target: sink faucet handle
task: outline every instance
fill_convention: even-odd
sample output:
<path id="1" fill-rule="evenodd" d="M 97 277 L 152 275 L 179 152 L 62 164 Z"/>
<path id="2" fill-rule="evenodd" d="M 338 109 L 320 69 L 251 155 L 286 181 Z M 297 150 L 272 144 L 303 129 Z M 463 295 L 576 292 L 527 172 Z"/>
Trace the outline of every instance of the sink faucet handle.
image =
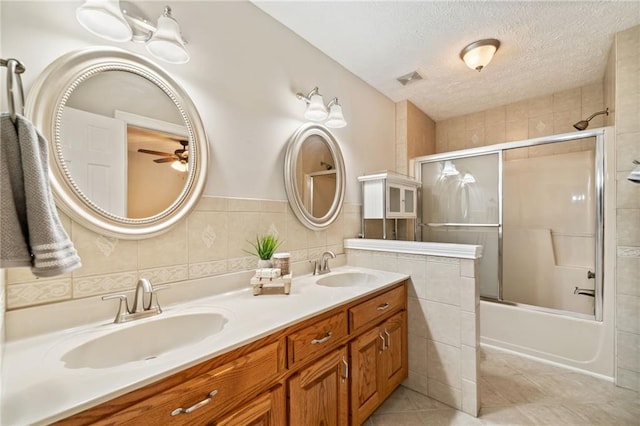
<path id="1" fill-rule="evenodd" d="M 114 322 L 117 323 L 121 322 L 122 318 L 131 313 L 128 306 L 128 301 L 126 295 L 120 294 L 114 294 L 108 295 L 102 297 L 103 301 L 115 299 L 119 299 L 119 307 Z"/>
<path id="2" fill-rule="evenodd" d="M 155 310 L 159 313 L 163 312 L 159 304 L 157 296 L 157 292 L 171 288 L 171 285 L 157 285 L 159 286 L 154 286 L 152 291 L 151 294 L 151 298 L 148 310 Z"/>
<path id="3" fill-rule="evenodd" d="M 308 262 L 313 264 L 313 275 L 317 275 L 319 272 L 320 267 L 321 263 L 320 264 L 319 260 L 308 260 L 310 261 Z"/>

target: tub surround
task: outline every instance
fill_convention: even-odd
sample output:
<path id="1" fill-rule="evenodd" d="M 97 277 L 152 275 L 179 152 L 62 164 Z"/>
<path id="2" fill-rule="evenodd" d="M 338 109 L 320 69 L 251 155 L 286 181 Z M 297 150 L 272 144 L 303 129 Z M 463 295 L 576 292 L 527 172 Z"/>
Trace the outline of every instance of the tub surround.
<path id="1" fill-rule="evenodd" d="M 482 246 L 470 245 L 386 240 L 349 239 L 344 242 L 348 265 L 380 269 L 388 271 L 405 273 L 411 276 L 408 291 L 408 331 L 409 375 L 403 384 L 407 387 L 474 416 L 478 415 L 480 406 L 479 393 L 479 286 L 477 278 L 478 258 L 482 257 Z"/>
<path id="2" fill-rule="evenodd" d="M 2 405 L 2 424 L 36 424 L 53 422 L 146 385 L 184 369 L 259 339 L 300 321 L 407 279 L 405 274 L 347 266 L 333 267 L 333 274 L 352 271 L 363 272 L 376 276 L 375 282 L 368 286 L 331 288 L 314 284 L 317 277 L 310 275 L 294 278 L 291 295 L 273 295 L 253 296 L 246 277 L 236 276 L 224 285 L 213 287 L 215 278 L 198 279 L 185 284 L 190 287 L 189 294 L 210 294 L 186 303 L 173 304 L 169 302 L 184 298 L 183 291 L 186 287 L 169 289 L 159 297 L 165 311 L 162 315 L 168 316 L 182 312 L 201 312 L 212 309 L 223 314 L 228 320 L 222 331 L 194 345 L 168 352 L 155 359 L 130 363 L 102 369 L 66 369 L 59 356 L 82 342 L 127 325 L 111 323 L 116 311 L 116 304 L 101 302 L 111 308 L 112 319 L 7 341 L 5 347 Z M 26 319 L 24 313 L 9 312 L 6 319 L 9 330 L 15 326 L 14 321 Z M 86 312 L 92 309 L 92 300 L 86 300 Z M 221 293 L 212 295 L 212 288 L 217 288 Z M 60 306 L 59 315 L 69 311 Z M 154 321 L 150 318 L 137 321 Z"/>

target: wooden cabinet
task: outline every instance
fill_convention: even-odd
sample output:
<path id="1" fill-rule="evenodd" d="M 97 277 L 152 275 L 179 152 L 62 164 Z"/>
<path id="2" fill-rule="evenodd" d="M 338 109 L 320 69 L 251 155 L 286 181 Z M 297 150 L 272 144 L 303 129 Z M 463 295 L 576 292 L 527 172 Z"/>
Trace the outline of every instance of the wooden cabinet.
<path id="1" fill-rule="evenodd" d="M 350 349 L 352 373 L 351 388 L 351 414 L 353 425 L 361 425 L 407 376 L 408 371 L 406 329 L 406 312 L 402 311 L 387 320 L 364 333 L 350 343 Z"/>
<path id="2" fill-rule="evenodd" d="M 280 426 L 286 424 L 286 412 L 284 390 L 283 386 L 279 386 L 265 393 L 259 397 L 253 400 L 240 409 L 217 422 L 215 426 Z"/>
<path id="3" fill-rule="evenodd" d="M 407 376 L 406 323 L 406 281 L 334 308 L 212 359 L 174 374 L 166 378 L 58 422 L 67 425 L 95 424 L 100 425 L 136 424 L 253 426 L 308 425 L 334 425 L 361 424 Z"/>
<path id="4" fill-rule="evenodd" d="M 289 425 L 321 425 L 330 426 L 347 425 L 349 417 L 348 406 L 348 383 L 349 367 L 346 348 L 344 347 L 332 352 L 290 378 L 289 383 Z"/>

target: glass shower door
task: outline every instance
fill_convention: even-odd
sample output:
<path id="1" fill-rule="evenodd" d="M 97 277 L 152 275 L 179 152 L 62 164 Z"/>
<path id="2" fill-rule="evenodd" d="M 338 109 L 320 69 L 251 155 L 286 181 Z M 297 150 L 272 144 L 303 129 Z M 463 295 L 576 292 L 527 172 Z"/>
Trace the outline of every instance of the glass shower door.
<path id="1" fill-rule="evenodd" d="M 482 297 L 501 299 L 499 265 L 501 222 L 500 182 L 501 178 L 501 151 L 479 155 L 430 161 L 421 164 L 422 196 L 421 241 L 483 245 L 483 256 L 479 262 L 479 271 L 480 293 Z"/>

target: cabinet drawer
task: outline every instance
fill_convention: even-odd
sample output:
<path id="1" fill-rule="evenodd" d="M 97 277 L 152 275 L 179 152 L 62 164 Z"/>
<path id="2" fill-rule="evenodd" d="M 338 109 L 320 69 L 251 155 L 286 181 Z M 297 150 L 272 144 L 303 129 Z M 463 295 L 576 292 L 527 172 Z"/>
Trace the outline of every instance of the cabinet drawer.
<path id="1" fill-rule="evenodd" d="M 128 422 L 141 422 L 138 424 L 187 424 L 191 425 L 209 424 L 221 414 L 234 406 L 278 375 L 281 364 L 278 359 L 280 340 L 257 350 L 190 380 L 184 383 L 134 405 L 97 424 L 120 424 Z"/>
<path id="2" fill-rule="evenodd" d="M 352 331 L 368 324 L 374 325 L 378 320 L 386 317 L 391 313 L 404 308 L 405 304 L 405 290 L 406 286 L 403 285 L 392 290 L 386 292 L 354 307 L 349 309 L 350 330 Z"/>
<path id="3" fill-rule="evenodd" d="M 288 336 L 288 352 L 289 366 L 312 355 L 316 355 L 333 346 L 335 341 L 336 342 L 348 334 L 346 316 L 343 311 L 324 320 L 315 323 L 299 331 L 292 333 Z"/>

